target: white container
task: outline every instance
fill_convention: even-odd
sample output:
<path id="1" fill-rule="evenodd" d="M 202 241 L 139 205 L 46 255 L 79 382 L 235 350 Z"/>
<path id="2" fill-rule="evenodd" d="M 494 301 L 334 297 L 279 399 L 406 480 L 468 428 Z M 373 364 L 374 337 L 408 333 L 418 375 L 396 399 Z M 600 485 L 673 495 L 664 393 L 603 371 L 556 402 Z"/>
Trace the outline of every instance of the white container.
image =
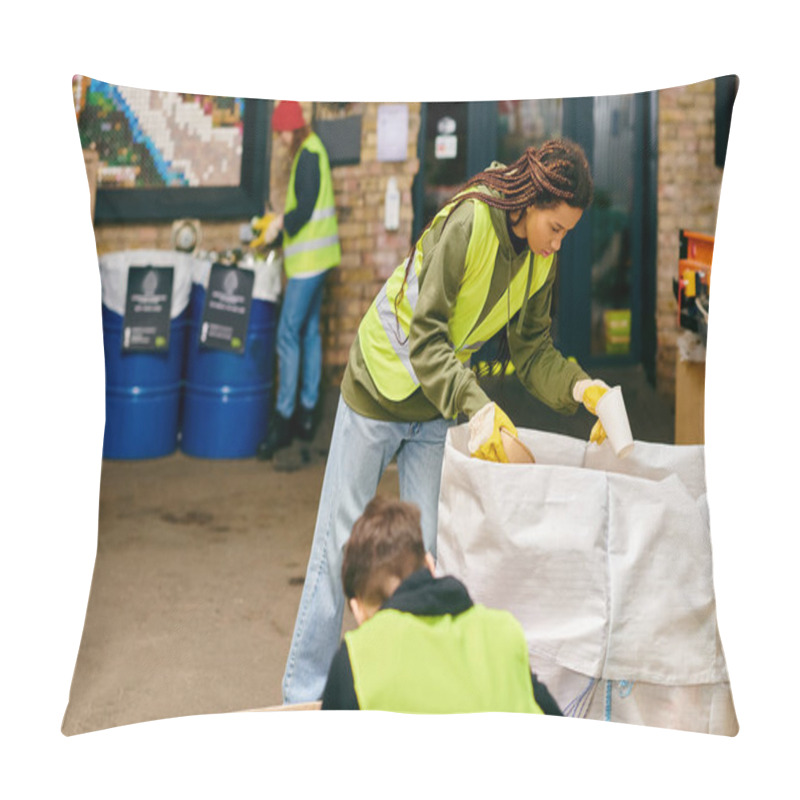
<path id="1" fill-rule="evenodd" d="M 606 392 L 597 402 L 596 411 L 606 433 L 609 442 L 617 457 L 623 458 L 632 450 L 634 443 L 621 389 L 618 385 Z"/>

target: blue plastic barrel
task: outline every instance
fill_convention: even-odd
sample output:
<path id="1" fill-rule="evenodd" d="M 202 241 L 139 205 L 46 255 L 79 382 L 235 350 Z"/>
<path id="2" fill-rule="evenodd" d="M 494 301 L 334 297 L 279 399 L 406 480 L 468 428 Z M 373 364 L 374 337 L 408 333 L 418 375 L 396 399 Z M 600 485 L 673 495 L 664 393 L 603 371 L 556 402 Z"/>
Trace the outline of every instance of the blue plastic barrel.
<path id="1" fill-rule="evenodd" d="M 188 455 L 209 459 L 247 458 L 255 455 L 258 445 L 265 438 L 271 407 L 277 315 L 276 303 L 254 297 L 252 301 L 244 352 L 240 353 L 209 348 L 200 345 L 199 339 L 206 294 L 203 284 L 193 282 L 190 302 L 191 318 L 183 399 L 181 450 Z"/>
<path id="2" fill-rule="evenodd" d="M 189 308 L 170 322 L 170 345 L 167 353 L 123 352 L 122 342 L 124 318 L 103 305 L 102 312 L 106 383 L 106 419 L 102 457 L 110 459 L 142 459 L 163 457 L 177 450 L 183 365 Z"/>
<path id="3" fill-rule="evenodd" d="M 102 294 L 102 315 L 106 381 L 106 421 L 102 457 L 112 459 L 142 459 L 162 457 L 173 453 L 178 448 L 182 386 L 185 357 L 190 295 L 195 259 L 187 254 L 167 250 L 136 249 L 105 254 L 99 257 Z M 129 270 L 131 266 L 170 267 L 173 271 L 172 292 L 170 314 L 170 340 L 167 352 L 123 351 L 122 342 Z"/>

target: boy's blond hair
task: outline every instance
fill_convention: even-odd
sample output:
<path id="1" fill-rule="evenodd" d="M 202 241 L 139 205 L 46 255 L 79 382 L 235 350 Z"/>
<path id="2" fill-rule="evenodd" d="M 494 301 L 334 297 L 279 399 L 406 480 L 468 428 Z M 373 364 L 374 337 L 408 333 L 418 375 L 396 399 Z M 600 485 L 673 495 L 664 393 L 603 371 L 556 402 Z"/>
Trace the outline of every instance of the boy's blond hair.
<path id="1" fill-rule="evenodd" d="M 351 535 L 345 547 L 342 569 L 342 581 L 345 595 L 348 600 L 355 598 L 371 606 L 380 606 L 392 593 L 397 584 L 425 565 L 425 548 L 423 543 L 420 520 L 420 512 L 417 506 L 406 502 L 375 497 L 355 524 Z"/>

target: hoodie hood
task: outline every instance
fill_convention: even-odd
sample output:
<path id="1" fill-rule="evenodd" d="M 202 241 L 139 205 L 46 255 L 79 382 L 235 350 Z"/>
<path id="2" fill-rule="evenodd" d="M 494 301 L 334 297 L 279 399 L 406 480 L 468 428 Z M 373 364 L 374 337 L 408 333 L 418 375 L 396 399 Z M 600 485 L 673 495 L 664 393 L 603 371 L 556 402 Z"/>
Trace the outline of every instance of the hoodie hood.
<path id="1" fill-rule="evenodd" d="M 381 605 L 381 610 L 390 609 L 411 613 L 420 616 L 439 616 L 445 614 L 457 615 L 473 607 L 473 602 L 463 584 L 451 575 L 435 579 L 427 568 L 423 568 L 408 576 L 390 597 Z"/>

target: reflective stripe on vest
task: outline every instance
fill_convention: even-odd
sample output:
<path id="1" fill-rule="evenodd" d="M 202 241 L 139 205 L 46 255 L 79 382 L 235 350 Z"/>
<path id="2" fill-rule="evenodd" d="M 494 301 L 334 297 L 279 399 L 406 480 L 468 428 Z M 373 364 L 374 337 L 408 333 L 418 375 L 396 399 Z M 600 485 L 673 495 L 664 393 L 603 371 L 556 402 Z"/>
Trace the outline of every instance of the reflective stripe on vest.
<path id="1" fill-rule="evenodd" d="M 345 634 L 352 669 L 355 692 L 361 709 L 413 713 L 465 713 L 489 711 L 543 713 L 534 698 L 526 639 L 520 625 L 510 613 L 476 604 L 460 614 L 425 617 L 390 609 L 382 610 L 358 628 Z"/>
<path id="2" fill-rule="evenodd" d="M 313 212 L 309 220 L 294 237 L 284 231 L 284 265 L 287 276 L 292 277 L 300 273 L 320 271 L 337 265 L 341 259 L 341 251 L 334 198 L 333 186 L 328 156 L 323 144 L 316 134 L 311 133 L 303 143 L 293 161 L 286 198 L 285 213 L 289 213 L 297 204 L 295 189 L 296 170 L 302 150 L 306 150 L 317 155 L 319 160 L 320 188 Z"/>
<path id="3" fill-rule="evenodd" d="M 410 327 L 418 296 L 418 277 L 422 266 L 426 237 L 436 226 L 440 225 L 453 207 L 452 203 L 439 212 L 415 249 L 413 268 L 408 270 L 408 280 L 404 283 L 408 259 L 398 266 L 384 285 L 359 326 L 358 335 L 363 357 L 374 383 L 383 396 L 395 402 L 405 399 L 420 385 L 410 360 L 408 340 Z M 499 242 L 493 226 L 489 206 L 479 201 L 466 201 L 473 204 L 473 226 L 467 250 L 464 276 L 448 326 L 449 334 L 457 359 L 466 364 L 474 352 L 499 331 L 522 306 L 530 270 L 530 253 L 509 286 L 479 325 L 475 325 L 485 304 L 495 267 Z M 528 297 L 533 296 L 544 284 L 552 266 L 554 255 L 546 257 L 535 256 Z M 402 287 L 403 295 L 399 304 L 395 302 Z"/>

